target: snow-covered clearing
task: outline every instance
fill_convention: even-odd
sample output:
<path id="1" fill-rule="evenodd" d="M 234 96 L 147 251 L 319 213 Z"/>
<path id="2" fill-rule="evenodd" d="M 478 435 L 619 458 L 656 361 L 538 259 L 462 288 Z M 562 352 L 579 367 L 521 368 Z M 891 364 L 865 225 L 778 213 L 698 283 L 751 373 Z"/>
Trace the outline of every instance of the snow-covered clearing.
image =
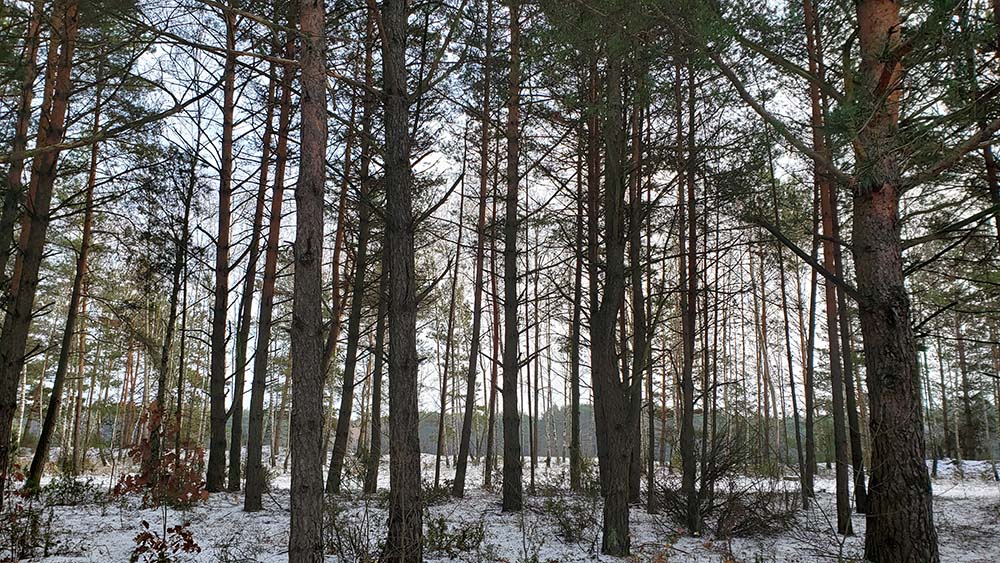
<path id="1" fill-rule="evenodd" d="M 278 475 L 260 513 L 243 513 L 241 493 L 220 493 L 186 511 L 142 509 L 138 497 L 126 496 L 72 506 L 53 506 L 42 511 L 42 531 L 46 543 L 31 561 L 60 562 L 99 561 L 128 561 L 136 545 L 134 541 L 144 519 L 154 532 L 186 522 L 201 552 L 178 555 L 176 561 L 245 563 L 285 561 L 289 516 L 289 475 Z M 567 494 L 567 466 L 555 463 L 547 468 L 542 462 L 536 475 L 536 495 L 526 495 L 527 509 L 521 514 L 501 514 L 498 491 L 483 491 L 481 466 L 471 467 L 467 497 L 458 501 L 433 492 L 425 494 L 430 504 L 425 515 L 426 561 L 520 562 L 622 561 L 600 555 L 600 503 L 592 496 Z M 721 540 L 708 533 L 703 538 L 682 537 L 664 515 L 648 515 L 643 506 L 634 506 L 631 514 L 634 561 L 675 562 L 791 562 L 860 560 L 863 542 L 864 516 L 854 516 L 855 537 L 841 538 L 829 531 L 833 514 L 833 482 L 829 473 L 822 473 L 817 482 L 817 501 L 808 511 L 798 510 L 794 527 L 778 534 Z M 965 463 L 961 473 L 949 462 L 942 462 L 934 487 L 934 507 L 943 561 L 967 563 L 1000 561 L 1000 485 L 993 481 L 990 466 L 981 462 Z M 380 493 L 367 500 L 353 494 L 336 497 L 328 512 L 327 541 L 330 561 L 364 561 L 367 554 L 375 555 L 384 536 L 386 467 L 383 463 Z M 785 480 L 765 485 L 794 501 L 797 482 Z M 425 479 L 433 480 L 433 456 L 424 458 Z M 106 492 L 109 475 L 87 477 Z M 672 486 L 676 477 L 663 475 L 661 481 Z M 756 481 L 744 478 L 735 483 L 741 487 Z M 359 489 L 357 481 L 347 482 L 352 489 Z M 443 472 L 450 480 L 452 468 Z"/>

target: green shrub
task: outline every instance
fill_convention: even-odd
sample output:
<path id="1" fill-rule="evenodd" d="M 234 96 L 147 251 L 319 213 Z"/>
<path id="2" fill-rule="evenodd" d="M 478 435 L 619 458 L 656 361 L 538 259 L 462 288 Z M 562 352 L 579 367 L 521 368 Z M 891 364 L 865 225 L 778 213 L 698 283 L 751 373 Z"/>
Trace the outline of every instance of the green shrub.
<path id="1" fill-rule="evenodd" d="M 444 518 L 430 518 L 427 522 L 427 528 L 424 539 L 424 547 L 427 552 L 444 554 L 450 557 L 454 557 L 460 554 L 468 554 L 478 552 L 485 539 L 485 528 L 482 521 L 460 523 L 454 528 L 450 530 Z"/>
<path id="2" fill-rule="evenodd" d="M 73 506 L 91 504 L 104 504 L 107 500 L 107 493 L 91 479 L 82 480 L 66 474 L 62 474 L 41 488 L 40 494 L 44 501 L 46 506 Z"/>

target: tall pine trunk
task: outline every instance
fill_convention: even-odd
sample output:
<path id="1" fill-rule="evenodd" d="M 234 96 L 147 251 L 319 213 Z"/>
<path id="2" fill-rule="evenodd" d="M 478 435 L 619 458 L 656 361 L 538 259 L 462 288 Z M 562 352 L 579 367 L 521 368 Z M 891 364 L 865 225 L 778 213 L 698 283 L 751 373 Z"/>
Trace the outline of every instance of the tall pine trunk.
<path id="1" fill-rule="evenodd" d="M 25 216 L 21 234 L 24 241 L 19 258 L 18 276 L 12 280 L 12 298 L 8 304 L 0 340 L 0 491 L 5 490 L 10 455 L 12 426 L 17 404 L 17 389 L 25 359 L 25 353 L 49 220 L 51 203 L 56 176 L 59 150 L 51 150 L 37 155 L 33 160 Z M 51 55 L 48 60 L 56 63 L 47 69 L 36 146 L 41 147 L 60 144 L 64 138 L 67 106 L 69 101 L 71 72 L 77 33 L 78 0 L 59 0 L 53 8 L 51 24 L 53 31 L 49 44 Z M 3 501 L 0 494 L 0 509 Z"/>
<path id="2" fill-rule="evenodd" d="M 47 409 L 25 485 L 26 490 L 34 490 L 38 488 L 49 456 L 50 442 L 61 408 L 63 390 L 72 347 L 72 339 L 78 328 L 83 329 L 77 326 L 80 312 L 84 307 L 80 302 L 84 300 L 85 282 L 88 266 L 87 262 L 91 244 L 94 209 L 94 193 L 98 153 L 98 143 L 91 146 L 91 161 L 86 190 L 82 237 L 71 290 L 67 316 L 63 331 L 57 367 Z M 93 130 L 97 131 L 99 127 L 101 102 L 99 87 L 95 109 Z"/>
<path id="3" fill-rule="evenodd" d="M 6 188 L 3 199 L 3 206 L 0 212 L 0 295 L 5 295 L 7 288 L 6 270 L 9 259 L 14 249 L 12 247 L 15 224 L 18 220 L 23 188 L 22 179 L 25 159 L 16 155 L 26 149 L 32 113 L 31 109 L 34 96 L 34 85 L 38 70 L 37 57 L 41 35 L 41 24 L 44 6 L 44 0 L 33 0 L 31 16 L 28 23 L 21 63 L 24 70 L 20 86 L 21 92 L 17 108 L 17 114 L 11 146 L 13 157 L 10 162 L 6 176 Z"/>
<path id="4" fill-rule="evenodd" d="M 686 132 L 686 159 L 683 163 L 683 175 L 679 177 L 678 189 L 687 192 L 682 196 L 681 247 L 682 264 L 681 283 L 682 297 L 681 305 L 683 349 L 681 377 L 681 412 L 680 447 L 682 462 L 682 480 L 681 493 L 685 502 L 685 520 L 690 534 L 700 534 L 702 523 L 700 503 L 696 489 L 697 466 L 694 421 L 695 394 L 693 372 L 695 350 L 697 310 L 697 232 L 695 186 L 696 163 L 694 110 L 695 83 L 693 69 L 688 67 L 688 128 Z M 679 136 L 682 121 L 678 119 Z M 678 93 L 676 102 L 681 103 L 681 97 Z M 680 82 L 678 69 L 678 89 Z"/>
<path id="5" fill-rule="evenodd" d="M 827 335 L 829 352 L 834 438 L 837 528 L 838 533 L 845 535 L 853 534 L 851 515 L 849 483 L 849 457 L 851 453 L 847 435 L 847 424 L 845 418 L 845 395 L 844 380 L 841 360 L 837 294 L 836 286 L 829 280 L 824 280 Z M 836 269 L 834 250 L 833 216 L 836 204 L 833 184 L 830 179 L 823 177 L 820 184 L 823 236 L 823 262 L 825 269 L 833 273 Z"/>
<path id="6" fill-rule="evenodd" d="M 503 476 L 502 505 L 503 511 L 520 511 L 523 505 L 522 462 L 520 435 L 520 413 L 518 409 L 518 370 L 519 366 L 518 349 L 519 334 L 517 312 L 517 245 L 520 138 L 520 0 L 508 0 L 510 19 L 510 64 L 508 78 L 507 120 L 506 125 L 507 157 L 505 213 L 504 226 L 503 274 L 504 286 L 504 339 L 502 368 L 503 422 Z"/>
<path id="7" fill-rule="evenodd" d="M 355 257 L 355 273 L 348 322 L 347 344 L 342 387 L 341 404 L 338 414 L 333 448 L 326 486 L 327 492 L 340 492 L 342 470 L 348 444 L 354 398 L 355 376 L 361 331 L 361 320 L 366 284 L 366 274 L 368 267 L 368 250 L 371 227 L 371 180 L 370 176 L 372 119 L 375 100 L 367 90 L 363 100 L 360 166 L 360 187 L 358 199 L 359 213 L 357 250 Z M 365 73 L 365 84 L 371 84 L 372 66 L 371 42 L 366 40 Z"/>
<path id="8" fill-rule="evenodd" d="M 412 171 L 410 159 L 409 100 L 407 85 L 406 52 L 408 8 L 405 0 L 386 0 L 382 6 L 382 54 L 385 101 L 385 126 L 386 246 L 389 275 L 389 365 L 390 485 L 388 527 L 384 556 L 389 563 L 418 563 L 422 561 L 422 513 L 418 399 L 418 359 L 416 345 L 416 286 L 414 256 L 414 218 L 412 206 Z"/>
<path id="9" fill-rule="evenodd" d="M 570 329 L 570 434 L 569 457 L 570 490 L 578 492 L 582 490 L 582 463 L 580 435 L 580 384 L 582 312 L 582 284 L 584 245 L 583 227 L 584 223 L 584 201 L 586 196 L 582 171 L 582 155 L 578 160 L 577 181 L 577 207 L 575 231 L 575 262 L 573 280 L 573 298 Z"/>
<path id="10" fill-rule="evenodd" d="M 222 118 L 222 149 L 220 175 L 218 216 L 211 331 L 210 337 L 211 345 L 209 390 L 210 400 L 210 442 L 206 481 L 206 489 L 210 492 L 224 491 L 226 472 L 226 414 L 225 401 L 227 340 L 226 336 L 229 289 L 229 254 L 230 248 L 234 117 L 235 106 L 236 28 L 236 17 L 234 0 L 230 0 L 222 13 L 225 23 L 227 52 L 224 68 Z"/>
<path id="11" fill-rule="evenodd" d="M 299 174 L 295 192 L 297 218 L 294 252 L 293 310 L 291 328 L 292 361 L 291 468 L 291 527 L 289 541 L 289 563 L 321 563 L 324 558 L 322 529 L 323 521 L 322 437 L 323 431 L 323 330 L 322 305 L 323 219 L 327 135 L 326 72 L 325 55 L 326 39 L 324 3 L 320 0 L 302 0 L 299 6 L 301 89 L 301 133 Z"/>
<path id="12" fill-rule="evenodd" d="M 246 492 L 244 502 L 244 511 L 257 511 L 261 509 L 265 475 L 262 460 L 264 399 L 270 350 L 278 253 L 280 242 L 281 222 L 290 125 L 292 109 L 292 91 L 295 69 L 291 64 L 285 64 L 282 71 L 277 137 L 275 148 L 275 167 L 269 216 L 268 236 L 266 241 L 264 271 L 259 308 L 256 347 L 254 356 L 248 433 L 247 456 Z M 285 46 L 285 57 L 291 59 L 295 52 L 295 40 L 289 33 Z M 294 5 L 289 5 L 288 23 L 294 23 Z M 285 408 L 282 402 L 282 414 Z M 272 460 L 276 454 L 272 451 Z"/>
<path id="13" fill-rule="evenodd" d="M 859 306 L 870 402 L 870 425 L 872 441 L 872 463 L 864 558 L 878 563 L 939 562 L 936 531 L 933 523 L 932 492 L 926 465 L 917 356 L 909 299 L 904 283 L 899 211 L 900 181 L 896 150 L 903 71 L 899 56 L 893 55 L 900 46 L 900 3 L 886 0 L 861 0 L 856 4 L 862 85 L 859 103 L 867 117 L 856 143 L 857 168 L 860 173 L 854 186 L 853 251 L 857 272 L 857 289 L 862 299 Z"/>
<path id="14" fill-rule="evenodd" d="M 607 42 L 606 91 L 606 112 L 603 125 L 605 156 L 604 228 L 605 238 L 605 281 L 596 314 L 591 320 L 591 358 L 595 409 L 603 423 L 597 430 L 603 433 L 607 454 L 601 553 L 625 557 L 630 551 L 629 506 L 629 473 L 638 403 L 632 385 L 622 375 L 616 353 L 616 325 L 625 297 L 625 249 L 626 245 L 625 220 L 625 134 L 622 121 L 623 107 L 622 93 L 624 42 L 619 31 Z"/>
<path id="15" fill-rule="evenodd" d="M 489 192 L 488 187 L 488 174 L 490 135 L 490 80 L 493 33 L 492 18 L 492 2 L 487 0 L 486 53 L 483 66 L 484 85 L 481 124 L 478 219 L 476 229 L 476 250 L 474 266 L 473 305 L 472 331 L 466 380 L 466 394 L 461 435 L 452 494 L 457 497 L 464 497 L 466 472 L 470 448 L 475 402 L 475 392 L 482 326 L 482 296 L 483 292 L 486 225 L 486 209 Z"/>
<path id="16" fill-rule="evenodd" d="M 234 364 L 230 458 L 228 478 L 228 490 L 237 492 L 240 488 L 241 474 L 243 400 L 253 299 L 257 277 L 257 268 L 260 252 L 260 245 L 270 165 L 271 141 L 273 133 L 273 117 L 275 101 L 275 65 L 271 62 L 269 70 L 263 133 L 261 141 L 262 147 L 258 187 L 248 252 L 248 258 L 239 305 L 239 313 Z"/>

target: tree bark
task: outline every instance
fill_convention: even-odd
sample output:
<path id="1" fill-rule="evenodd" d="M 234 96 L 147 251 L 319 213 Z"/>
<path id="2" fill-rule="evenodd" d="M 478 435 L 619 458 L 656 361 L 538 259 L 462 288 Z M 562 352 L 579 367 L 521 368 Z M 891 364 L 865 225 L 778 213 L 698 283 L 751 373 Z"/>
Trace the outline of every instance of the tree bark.
<path id="1" fill-rule="evenodd" d="M 370 141 L 372 129 L 371 123 L 375 100 L 371 94 L 366 91 L 363 102 L 362 119 L 360 179 L 360 187 L 358 200 L 359 212 L 357 251 L 355 257 L 355 271 L 348 322 L 347 344 L 342 386 L 341 405 L 338 414 L 334 443 L 326 487 L 328 493 L 339 493 L 341 486 L 341 475 L 348 444 L 354 398 L 355 376 L 360 338 L 360 326 L 366 286 L 366 272 L 368 268 L 368 249 L 371 226 L 371 179 L 369 170 L 371 161 Z M 365 79 L 367 84 L 371 83 L 372 58 L 370 42 L 366 41 Z"/>
<path id="2" fill-rule="evenodd" d="M 483 66 L 484 86 L 482 106 L 479 183 L 480 188 L 476 234 L 476 253 L 474 266 L 473 305 L 472 331 L 467 372 L 466 394 L 461 435 L 452 494 L 460 498 L 464 496 L 466 472 L 470 448 L 475 402 L 475 391 L 477 375 L 477 364 L 479 360 L 482 318 L 482 288 L 484 281 L 484 268 L 486 225 L 486 209 L 488 194 L 488 174 L 490 134 L 490 79 L 493 35 L 492 16 L 493 18 L 492 1 L 487 0 L 486 53 Z"/>
<path id="3" fill-rule="evenodd" d="M 696 488 L 696 476 L 697 466 L 694 421 L 694 394 L 693 365 L 695 349 L 697 310 L 697 233 L 695 187 L 695 173 L 697 169 L 695 150 L 694 98 L 695 94 L 693 70 L 688 68 L 688 121 L 686 159 L 683 163 L 684 173 L 680 178 L 679 189 L 687 192 L 682 206 L 687 205 L 682 211 L 681 231 L 688 231 L 681 238 L 681 256 L 685 258 L 681 276 L 682 299 L 681 304 L 683 351 L 683 359 L 681 376 L 682 416 L 680 435 L 680 446 L 682 462 L 682 488 L 681 493 L 685 500 L 685 515 L 689 533 L 696 535 L 700 534 L 702 525 L 700 504 Z M 682 122 L 678 119 L 678 128 Z"/>
<path id="4" fill-rule="evenodd" d="M 91 150 L 91 164 L 85 196 L 85 204 L 82 236 L 80 249 L 77 257 L 66 321 L 64 326 L 56 372 L 45 417 L 25 484 L 25 488 L 30 491 L 37 490 L 49 456 L 50 443 L 61 408 L 63 390 L 71 352 L 73 337 L 79 327 L 83 336 L 82 323 L 77 327 L 79 315 L 86 307 L 80 303 L 85 300 L 85 281 L 87 274 L 87 261 L 91 244 L 94 207 L 94 188 L 96 184 L 97 143 Z M 95 112 L 95 130 L 99 127 L 100 99 L 99 94 Z"/>
<path id="5" fill-rule="evenodd" d="M 156 477 L 161 460 L 163 433 L 163 422 L 166 415 L 166 392 L 171 350 L 178 312 L 178 306 L 182 285 L 187 280 L 182 277 L 184 271 L 188 245 L 190 217 L 194 185 L 188 184 L 189 191 L 183 195 L 184 202 L 182 234 L 174 240 L 174 262 L 171 269 L 171 287 L 169 301 L 169 309 L 157 367 L 157 394 L 155 410 L 151 414 L 150 441 L 150 451 L 148 463 L 144 467 L 144 474 Z M 196 165 L 196 157 L 192 156 L 191 163 L 192 168 Z M 174 430 L 179 436 L 180 430 L 179 425 Z M 180 396 L 178 396 L 178 408 L 180 408 Z M 181 452 L 177 451 L 175 455 L 179 456 Z"/>
<path id="6" fill-rule="evenodd" d="M 24 50 L 22 54 L 23 74 L 20 86 L 20 96 L 11 147 L 12 154 L 17 154 L 26 150 L 28 139 L 28 131 L 31 124 L 32 106 L 34 95 L 34 83 L 37 76 L 37 53 L 39 48 L 41 32 L 41 23 L 44 7 L 44 0 L 33 0 L 31 14 L 25 36 Z M 0 293 L 7 290 L 6 270 L 8 261 L 13 251 L 14 226 L 18 219 L 23 188 L 22 181 L 24 166 L 24 158 L 12 158 L 6 176 L 7 189 L 4 194 L 2 211 L 0 211 Z"/>
<path id="7" fill-rule="evenodd" d="M 407 25 L 408 9 L 405 0 L 386 0 L 382 6 L 382 54 L 385 103 L 385 133 L 386 239 L 389 275 L 389 328 L 390 486 L 388 529 L 384 558 L 391 563 L 418 563 L 422 561 L 422 514 L 418 400 L 418 360 L 416 346 L 416 285 L 414 259 L 414 218 L 412 204 L 412 171 L 410 159 L 409 116 L 406 59 Z"/>
<path id="8" fill-rule="evenodd" d="M 842 287 L 837 287 L 838 320 L 843 358 L 843 369 L 847 419 L 851 452 L 851 461 L 853 472 L 855 507 L 858 513 L 867 513 L 867 498 L 861 429 L 858 401 L 860 397 L 860 385 L 855 385 L 856 372 L 854 364 L 851 323 L 848 312 L 846 294 Z M 834 245 L 834 273 L 839 279 L 846 280 L 841 241 L 839 214 L 837 206 L 837 199 L 834 193 L 833 209 L 831 209 L 832 221 L 832 238 L 837 241 Z"/>
<path id="9" fill-rule="evenodd" d="M 954 329 L 962 388 L 962 414 L 963 418 L 959 433 L 962 446 L 962 458 L 973 460 L 980 459 L 979 441 L 972 400 L 965 340 L 962 331 L 962 323 L 960 314 L 954 314 Z"/>
<path id="10" fill-rule="evenodd" d="M 625 182 L 625 148 L 623 123 L 622 76 L 624 50 L 621 31 L 617 30 L 607 43 L 606 86 L 606 109 L 603 126 L 605 157 L 604 231 L 605 235 L 605 282 L 598 309 L 591 322 L 591 356 L 595 411 L 599 412 L 604 425 L 597 432 L 603 432 L 607 450 L 607 486 L 604 497 L 602 543 L 602 553 L 626 557 L 630 551 L 629 506 L 629 468 L 631 459 L 634 428 L 639 409 L 632 383 L 623 378 L 616 355 L 616 324 L 625 296 L 625 270 L 624 266 L 626 239 L 624 220 Z"/>
<path id="11" fill-rule="evenodd" d="M 275 101 L 275 65 L 271 62 L 268 75 L 268 85 L 264 123 L 264 130 L 261 140 L 262 148 L 258 187 L 248 252 L 248 258 L 239 307 L 239 313 L 234 364 L 231 435 L 228 491 L 239 491 L 241 483 L 243 400 L 252 309 L 257 277 L 257 265 L 260 254 L 260 246 L 271 156 L 271 141 L 273 133 L 273 117 Z"/>
<path id="12" fill-rule="evenodd" d="M 388 304 L 387 290 L 388 284 L 388 273 L 384 248 L 381 260 L 382 270 L 380 274 L 378 289 L 378 307 L 376 323 L 375 345 L 372 352 L 375 356 L 373 371 L 373 379 L 371 413 L 371 443 L 368 454 L 368 461 L 364 483 L 364 493 L 373 494 L 377 491 L 378 481 L 378 476 L 382 453 L 382 403 L 383 369 L 385 354 L 385 327 Z"/>
<path id="13" fill-rule="evenodd" d="M 573 298 L 570 331 L 570 437 L 569 456 L 570 490 L 577 492 L 583 490 L 582 477 L 582 463 L 580 435 L 580 361 L 582 318 L 582 278 L 584 247 L 583 227 L 584 223 L 584 201 L 586 196 L 582 171 L 582 156 L 578 161 L 577 179 L 578 177 L 575 251 L 576 255 L 573 282 Z"/>
<path id="14" fill-rule="evenodd" d="M 836 286 L 827 279 L 824 284 L 825 294 L 827 333 L 830 361 L 830 377 L 832 392 L 832 413 L 834 433 L 837 527 L 838 533 L 845 535 L 853 535 L 851 515 L 848 467 L 850 453 L 845 416 L 845 393 L 838 325 L 838 307 Z M 836 271 L 833 237 L 833 216 L 836 204 L 833 185 L 821 168 L 816 172 L 821 176 L 820 191 L 822 214 L 824 267 L 831 272 Z"/>
<path id="15" fill-rule="evenodd" d="M 517 243 L 520 140 L 520 0 L 508 0 L 510 19 L 510 64 L 508 78 L 507 120 L 506 125 L 507 155 L 506 192 L 504 230 L 504 299 L 503 303 L 504 313 L 503 380 L 502 390 L 503 400 L 503 475 L 502 508 L 505 512 L 521 510 L 523 505 L 522 464 L 520 437 L 520 414 L 518 408 L 518 346 L 519 334 L 517 312 Z"/>
<path id="16" fill-rule="evenodd" d="M 326 45 L 325 10 L 322 0 L 302 0 L 299 5 L 301 89 L 301 131 L 299 175 L 295 193 L 297 215 L 294 254 L 293 308 L 291 330 L 292 359 L 291 468 L 291 527 L 289 541 L 289 563 L 319 563 L 323 561 L 323 478 L 322 474 L 323 402 L 323 330 L 322 307 L 323 219 L 327 135 L 326 70 L 325 59 Z"/>
<path id="17" fill-rule="evenodd" d="M 814 391 L 815 371 L 814 367 L 816 334 L 817 273 L 814 269 L 811 273 L 810 293 L 809 324 L 806 350 L 804 386 L 806 473 L 803 479 L 804 496 L 814 497 L 814 477 L 817 465 L 814 424 Z M 803 0 L 806 39 L 810 73 L 818 76 L 823 66 L 818 24 L 812 0 Z M 825 147 L 825 140 L 822 133 L 823 121 L 822 106 L 819 89 L 814 81 L 810 81 L 811 123 L 813 148 Z M 822 165 L 819 159 L 814 159 L 813 196 L 812 258 L 816 260 L 819 244 L 819 215 L 821 185 L 824 181 L 821 173 Z"/>
<path id="18" fill-rule="evenodd" d="M 17 387 L 25 360 L 25 353 L 47 230 L 50 218 L 50 209 L 57 169 L 58 149 L 40 154 L 33 160 L 25 216 L 27 220 L 22 229 L 22 236 L 26 243 L 21 248 L 19 275 L 12 282 L 12 297 L 5 316 L 0 344 L 0 491 L 5 490 L 8 465 L 10 459 L 12 425 L 17 403 Z M 54 8 L 52 18 L 53 38 L 48 46 L 50 50 L 58 49 L 50 59 L 57 62 L 46 75 L 36 146 L 56 145 L 62 142 L 65 132 L 65 121 L 70 91 L 70 78 L 77 33 L 78 0 L 60 0 Z"/>
<path id="19" fill-rule="evenodd" d="M 779 245 L 777 249 L 777 254 L 781 297 L 786 358 L 788 369 L 789 384 L 792 406 L 795 443 L 800 482 L 804 482 L 806 473 L 805 461 L 800 424 L 800 418 L 794 372 L 794 364 L 791 345 L 791 328 L 789 316 L 789 306 L 783 246 Z M 781 220 L 777 190 L 777 181 L 773 159 L 773 153 L 769 148 L 768 153 L 768 161 L 773 212 L 776 229 L 781 230 Z M 801 486 L 803 507 L 807 507 L 809 502 L 806 486 Z"/>
<path id="20" fill-rule="evenodd" d="M 265 253 L 264 270 L 258 316 L 256 347 L 254 356 L 248 434 L 244 511 L 261 511 L 265 476 L 262 457 L 263 435 L 264 395 L 267 384 L 267 371 L 270 354 L 274 298 L 286 171 L 290 123 L 292 110 L 292 89 L 296 69 L 290 64 L 285 64 L 282 70 L 277 136 L 275 147 L 275 167 Z M 284 48 L 285 58 L 292 59 L 295 53 L 295 40 L 289 32 Z M 295 20 L 294 5 L 289 5 L 288 22 L 293 25 Z M 275 454 L 272 450 L 272 460 Z"/>
<path id="21" fill-rule="evenodd" d="M 206 490 L 210 492 L 224 491 L 226 472 L 226 421 L 227 415 L 225 405 L 227 328 L 229 261 L 231 217 L 234 112 L 235 108 L 236 18 L 234 0 L 228 0 L 227 7 L 222 13 L 225 24 L 227 53 L 224 66 L 223 97 L 222 154 L 221 159 L 217 232 L 211 332 L 210 383 L 210 443 L 206 479 Z"/>
<path id="22" fill-rule="evenodd" d="M 895 152 L 903 73 L 899 57 L 885 55 L 896 51 L 900 44 L 900 3 L 884 0 L 861 0 L 856 4 L 862 80 L 860 106 L 867 119 L 855 143 L 858 175 L 854 189 L 853 251 L 857 270 L 857 288 L 862 298 L 859 305 L 869 391 L 872 463 L 864 558 L 876 562 L 939 562 L 936 531 L 933 522 L 931 486 L 925 463 L 925 450 L 915 338 L 912 330 L 910 304 L 904 283 L 899 211 L 900 181 Z"/>
<path id="23" fill-rule="evenodd" d="M 640 393 L 644 376 L 648 378 L 649 355 L 649 333 L 646 298 L 643 289 L 643 270 L 651 266 L 642 264 L 643 249 L 642 228 L 645 218 L 641 193 L 643 145 L 642 139 L 643 123 L 643 106 L 639 99 L 639 94 L 635 94 L 636 100 L 632 108 L 631 122 L 632 150 L 629 184 L 630 216 L 628 231 L 629 272 L 631 288 L 633 325 L 632 344 L 632 364 L 630 384 L 634 393 L 633 404 L 642 405 Z M 640 473 L 642 461 L 642 447 L 641 416 L 635 413 L 635 431 L 633 438 L 630 473 L 630 502 L 637 502 L 640 492 Z M 647 474 L 647 512 L 656 513 L 655 476 L 651 465 Z M 646 385 L 647 401 L 652 405 L 652 385 Z M 641 88 L 642 77 L 637 75 L 635 89 Z"/>
<path id="24" fill-rule="evenodd" d="M 458 277 L 461 258 L 463 227 L 462 217 L 464 213 L 464 180 L 460 188 L 460 208 L 458 218 L 458 234 L 456 244 L 455 259 L 452 274 L 446 335 L 440 390 L 440 400 L 438 418 L 438 430 L 436 444 L 434 487 L 436 490 L 440 485 L 440 477 L 441 461 L 445 453 L 446 436 L 445 431 L 445 420 L 447 412 L 448 392 L 448 384 L 451 371 L 451 363 L 454 334 L 455 314 L 458 286 Z M 463 154 L 463 175 L 464 177 L 465 158 Z"/>
<path id="25" fill-rule="evenodd" d="M 497 268 L 496 227 L 498 223 L 497 206 L 498 197 L 494 195 L 492 203 L 491 216 L 491 222 L 493 233 L 490 239 L 490 271 L 492 318 L 491 364 L 489 390 L 487 447 L 484 466 L 484 476 L 483 487 L 488 490 L 492 487 L 493 479 L 493 472 L 496 466 L 496 420 L 499 367 L 502 362 L 501 343 L 501 317 L 500 312 Z M 496 179 L 499 172 L 499 164 L 494 167 L 494 188 L 497 184 Z M 499 162 L 499 143 L 495 143 L 497 155 L 494 162 Z"/>

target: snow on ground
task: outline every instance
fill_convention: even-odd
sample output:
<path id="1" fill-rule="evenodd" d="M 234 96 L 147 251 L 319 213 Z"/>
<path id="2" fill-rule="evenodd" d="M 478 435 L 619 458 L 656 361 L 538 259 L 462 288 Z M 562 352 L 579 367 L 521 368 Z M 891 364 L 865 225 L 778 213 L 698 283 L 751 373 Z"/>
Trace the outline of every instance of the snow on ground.
<path id="1" fill-rule="evenodd" d="M 51 507 L 42 513 L 43 534 L 48 537 L 47 557 L 40 552 L 33 562 L 62 563 L 89 561 L 128 561 L 144 519 L 154 531 L 186 522 L 202 552 L 178 556 L 177 561 L 240 563 L 286 562 L 290 476 L 285 474 L 276 477 L 261 513 L 243 513 L 241 493 L 219 493 L 188 511 L 142 509 L 137 497 L 118 497 L 96 504 Z M 600 503 L 592 496 L 568 495 L 568 467 L 555 463 L 548 468 L 542 462 L 536 475 L 537 495 L 526 495 L 526 510 L 519 514 L 501 514 L 498 490 L 483 491 L 481 466 L 471 466 L 466 498 L 458 500 L 428 491 L 425 496 L 431 505 L 425 514 L 425 559 L 430 562 L 461 561 L 532 562 L 623 561 L 600 555 Z M 664 515 L 650 516 L 640 505 L 631 508 L 633 561 L 693 563 L 704 562 L 790 563 L 820 561 L 860 561 L 863 546 L 864 516 L 854 515 L 854 537 L 842 538 L 829 531 L 835 517 L 832 475 L 822 469 L 816 484 L 817 500 L 809 510 L 798 510 L 794 528 L 776 535 L 720 540 L 708 533 L 703 538 L 683 537 Z M 1000 561 L 1000 485 L 992 480 L 992 467 L 986 462 L 965 462 L 960 469 L 949 461 L 941 462 L 934 485 L 934 506 L 943 562 L 975 563 Z M 341 555 L 328 555 L 329 562 L 363 561 L 364 554 L 376 554 L 385 534 L 385 503 L 388 472 L 383 462 L 379 494 L 367 500 L 353 495 L 339 495 L 328 510 L 327 544 Z M 768 484 L 791 502 L 795 502 L 797 483 L 791 479 Z M 424 479 L 433 480 L 433 456 L 424 456 Z M 89 477 L 105 491 L 110 486 L 107 474 Z M 442 467 L 443 478 L 449 483 L 454 470 Z M 744 478 L 733 482 L 738 488 L 756 480 Z M 674 484 L 678 476 L 663 476 L 663 482 Z M 349 488 L 359 489 L 357 481 L 348 481 Z M 525 468 L 525 487 L 530 474 Z"/>

